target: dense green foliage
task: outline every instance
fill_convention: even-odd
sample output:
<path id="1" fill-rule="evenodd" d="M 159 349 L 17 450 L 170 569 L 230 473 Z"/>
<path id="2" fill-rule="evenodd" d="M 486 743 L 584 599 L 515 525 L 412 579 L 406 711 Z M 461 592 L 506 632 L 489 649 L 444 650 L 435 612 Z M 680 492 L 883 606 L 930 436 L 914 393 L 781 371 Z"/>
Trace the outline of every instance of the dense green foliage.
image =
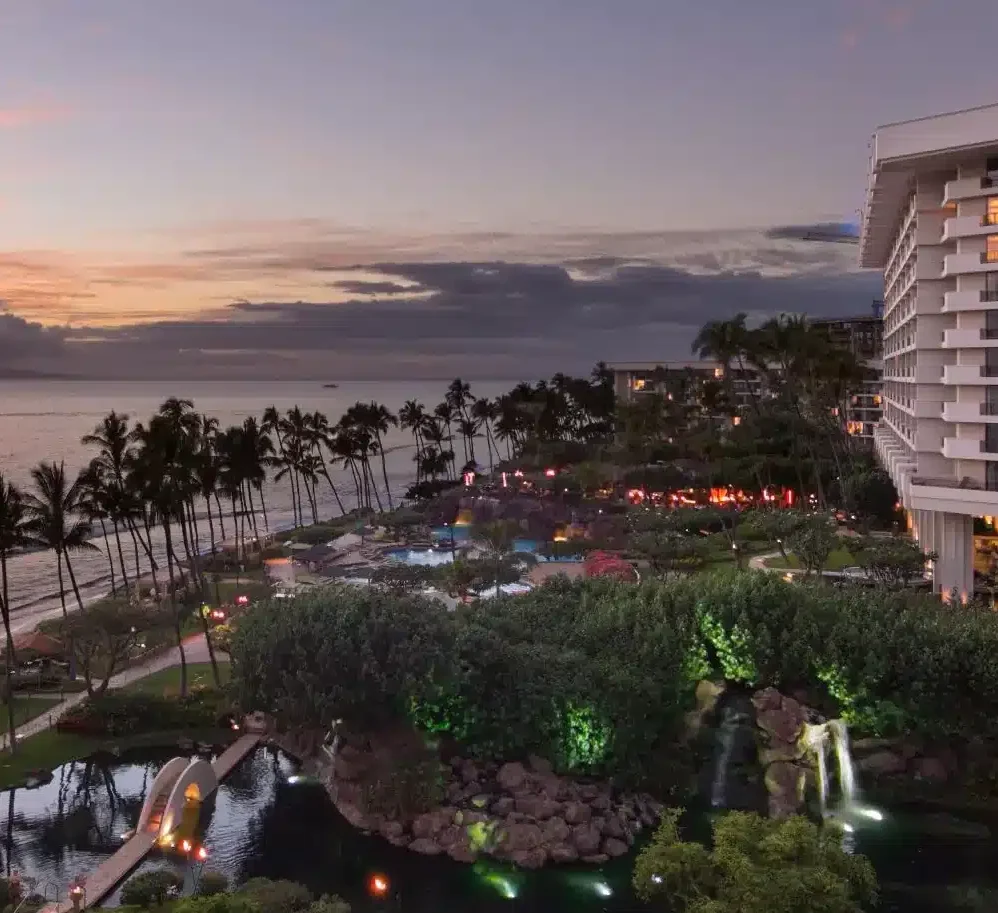
<path id="1" fill-rule="evenodd" d="M 655 908 L 676 913 L 859 913 L 874 906 L 877 898 L 876 878 L 872 866 L 864 857 L 844 852 L 840 836 L 834 828 L 821 828 L 800 816 L 783 821 L 769 820 L 752 813 L 731 812 L 715 820 L 713 849 L 681 839 L 678 826 L 680 810 L 667 811 L 651 842 L 643 849 L 636 860 L 633 879 L 636 894 Z"/>
<path id="2" fill-rule="evenodd" d="M 547 757 L 560 769 L 613 775 L 625 783 L 647 783 L 661 775 L 663 755 L 674 754 L 697 679 L 717 676 L 759 687 L 773 685 L 788 693 L 803 688 L 827 713 L 843 715 L 859 732 L 886 736 L 913 730 L 929 737 L 998 735 L 998 615 L 973 607 L 955 609 L 910 593 L 785 581 L 775 574 L 728 571 L 628 584 L 607 580 L 554 580 L 526 595 L 446 612 L 440 604 L 425 598 L 338 586 L 279 605 L 261 605 L 249 611 L 233 640 L 234 684 L 243 710 L 267 709 L 287 726 L 326 730 L 335 720 L 363 729 L 394 721 L 410 721 L 429 731 L 452 735 L 471 756 L 509 759 L 533 753 Z"/>
<path id="3" fill-rule="evenodd" d="M 121 891 L 121 904 L 127 906 L 135 906 L 145 909 L 162 904 L 166 899 L 183 886 L 183 877 L 172 869 L 158 869 L 134 876 L 125 883 Z"/>
<path id="4" fill-rule="evenodd" d="M 241 620 L 231 642 L 234 693 L 243 709 L 266 708 L 289 726 L 326 730 L 336 720 L 343 719 L 348 726 L 370 727 L 403 715 L 410 696 L 447 664 L 453 629 L 443 604 L 408 595 L 341 584 L 281 603 L 263 603 L 253 606 Z"/>

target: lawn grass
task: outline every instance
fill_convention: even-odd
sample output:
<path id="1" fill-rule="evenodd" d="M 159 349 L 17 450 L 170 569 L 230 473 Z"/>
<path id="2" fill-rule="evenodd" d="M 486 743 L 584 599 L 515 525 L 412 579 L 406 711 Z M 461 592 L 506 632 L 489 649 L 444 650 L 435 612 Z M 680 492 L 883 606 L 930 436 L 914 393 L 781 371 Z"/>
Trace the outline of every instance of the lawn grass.
<path id="1" fill-rule="evenodd" d="M 181 669 L 179 664 L 153 673 L 126 686 L 121 690 L 132 693 L 140 693 L 172 696 L 179 694 Z M 187 668 L 188 688 L 198 687 L 211 688 L 214 682 L 210 663 L 188 663 Z M 231 668 L 229 663 L 220 660 L 218 664 L 220 677 L 223 685 L 229 681 Z"/>
<path id="2" fill-rule="evenodd" d="M 17 752 L 14 756 L 7 752 L 0 753 L 0 790 L 15 788 L 23 785 L 30 776 L 39 771 L 51 771 L 68 762 L 86 758 L 99 751 L 122 752 L 132 749 L 179 746 L 180 740 L 224 745 L 231 743 L 240 734 L 228 729 L 190 730 L 155 732 L 115 739 L 95 739 L 48 729 L 18 743 Z"/>
<path id="3" fill-rule="evenodd" d="M 848 567 L 855 567 L 857 563 L 856 557 L 844 549 L 835 549 L 830 555 L 823 569 L 827 571 L 840 571 Z M 802 565 L 795 555 L 791 554 L 785 559 L 780 556 L 776 556 L 766 561 L 766 567 L 781 569 L 801 569 Z"/>
<path id="4" fill-rule="evenodd" d="M 31 696 L 14 695 L 14 717 L 15 727 L 19 727 L 28 721 L 44 713 L 60 703 L 59 694 L 55 693 L 52 698 Z M 8 705 L 5 703 L 0 706 L 0 734 L 7 734 L 9 720 Z"/>

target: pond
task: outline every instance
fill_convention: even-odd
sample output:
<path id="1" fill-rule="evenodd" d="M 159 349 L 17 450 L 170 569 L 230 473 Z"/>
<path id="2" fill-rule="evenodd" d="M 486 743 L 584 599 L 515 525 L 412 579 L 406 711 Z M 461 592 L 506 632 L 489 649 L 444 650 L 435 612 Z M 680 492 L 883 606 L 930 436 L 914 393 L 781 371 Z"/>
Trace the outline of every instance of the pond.
<path id="1" fill-rule="evenodd" d="M 643 908 L 633 897 L 629 883 L 632 859 L 628 856 L 598 870 L 557 868 L 527 874 L 489 861 L 466 867 L 444 858 L 424 858 L 358 833 L 337 813 L 320 787 L 295 777 L 297 765 L 282 753 L 260 748 L 235 770 L 201 811 L 201 839 L 210 856 L 207 868 L 223 871 L 236 883 L 255 876 L 292 879 L 307 885 L 315 892 L 337 892 L 353 904 L 354 913 L 391 909 L 399 913 L 489 913 L 508 910 L 512 913 L 632 913 Z M 45 787 L 0 792 L 0 848 L 4 873 L 16 870 L 39 879 L 38 891 L 64 894 L 71 877 L 92 871 L 120 846 L 122 834 L 135 825 L 144 796 L 156 773 L 175 751 L 145 751 L 116 758 L 109 755 L 63 765 Z M 951 913 L 966 909 L 944 894 L 946 886 L 998 890 L 998 818 L 969 820 L 931 814 L 917 807 L 886 809 L 884 819 L 859 828 L 847 838 L 873 859 L 886 891 L 882 910 L 912 913 Z M 370 898 L 366 886 L 374 874 L 383 874 L 391 884 L 392 903 Z M 187 863 L 162 855 L 150 856 L 137 871 L 171 865 L 192 878 Z M 116 893 L 104 905 L 116 905 Z"/>

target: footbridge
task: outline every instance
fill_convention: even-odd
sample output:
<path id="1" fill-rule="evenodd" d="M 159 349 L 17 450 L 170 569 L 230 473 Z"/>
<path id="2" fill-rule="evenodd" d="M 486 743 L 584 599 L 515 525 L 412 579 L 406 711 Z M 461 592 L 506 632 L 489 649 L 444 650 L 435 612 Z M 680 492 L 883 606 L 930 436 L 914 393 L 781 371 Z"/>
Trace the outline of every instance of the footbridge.
<path id="1" fill-rule="evenodd" d="M 193 837 L 202 802 L 216 790 L 219 784 L 258 744 L 261 735 L 253 733 L 242 736 L 211 763 L 199 758 L 176 757 L 163 766 L 152 783 L 142 807 L 135 831 L 122 847 L 90 874 L 82 888 L 70 893 L 70 900 L 49 907 L 42 913 L 69 913 L 98 905 L 156 846 L 167 848 L 178 846 L 185 838 Z"/>

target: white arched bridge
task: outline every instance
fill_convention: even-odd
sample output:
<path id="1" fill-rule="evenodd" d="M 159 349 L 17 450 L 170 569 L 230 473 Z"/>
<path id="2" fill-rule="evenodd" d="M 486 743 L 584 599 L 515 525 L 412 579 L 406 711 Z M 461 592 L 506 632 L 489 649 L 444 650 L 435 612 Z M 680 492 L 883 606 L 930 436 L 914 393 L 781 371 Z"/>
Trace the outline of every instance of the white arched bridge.
<path id="1" fill-rule="evenodd" d="M 149 789 L 134 832 L 118 851 L 99 866 L 69 900 L 45 908 L 41 913 L 69 913 L 97 905 L 124 878 L 131 872 L 154 847 L 190 846 L 197 824 L 202 802 L 216 790 L 219 784 L 258 744 L 261 734 L 251 732 L 239 738 L 211 763 L 200 758 L 178 757 L 172 759 L 160 770 Z"/>

